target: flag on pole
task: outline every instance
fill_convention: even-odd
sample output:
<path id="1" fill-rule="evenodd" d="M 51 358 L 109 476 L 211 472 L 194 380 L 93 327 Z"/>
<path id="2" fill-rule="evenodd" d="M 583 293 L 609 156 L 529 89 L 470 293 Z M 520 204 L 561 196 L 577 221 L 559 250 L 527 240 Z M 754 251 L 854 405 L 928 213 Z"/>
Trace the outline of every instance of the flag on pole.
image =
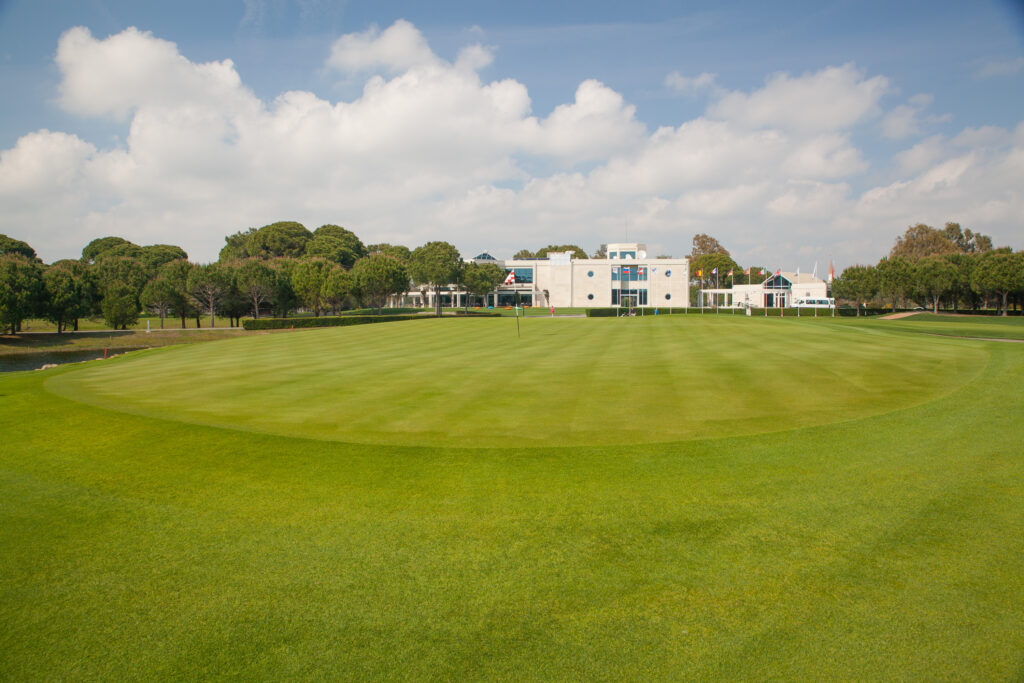
<path id="1" fill-rule="evenodd" d="M 727 274 L 727 276 L 732 277 L 734 276 L 734 269 L 730 269 Z"/>
<path id="2" fill-rule="evenodd" d="M 506 285 L 515 284 L 516 280 L 515 279 L 515 275 L 514 270 L 510 270 L 502 285 Z"/>
<path id="3" fill-rule="evenodd" d="M 697 275 L 698 277 L 702 277 L 702 270 L 700 269 L 697 270 Z"/>
<path id="4" fill-rule="evenodd" d="M 718 270 L 717 267 L 713 269 L 712 273 L 713 275 L 717 275 L 718 274 Z"/>
<path id="5" fill-rule="evenodd" d="M 834 279 L 834 266 L 830 258 L 830 265 L 829 270 L 828 281 L 831 285 Z"/>

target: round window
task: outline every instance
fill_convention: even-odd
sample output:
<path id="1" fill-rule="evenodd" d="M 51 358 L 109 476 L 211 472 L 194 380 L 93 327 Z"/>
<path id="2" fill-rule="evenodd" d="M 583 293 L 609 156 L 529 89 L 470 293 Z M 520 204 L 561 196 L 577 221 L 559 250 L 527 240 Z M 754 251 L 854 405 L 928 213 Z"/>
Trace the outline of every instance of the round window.
<path id="1" fill-rule="evenodd" d="M 588 300 L 592 300 L 594 299 L 594 295 L 591 293 L 592 294 L 588 294 Z"/>
<path id="2" fill-rule="evenodd" d="M 588 271 L 587 275 L 588 277 L 592 277 L 594 276 L 594 272 L 591 270 L 592 271 Z"/>
<path id="3" fill-rule="evenodd" d="M 671 295 L 672 294 L 668 293 L 664 295 L 666 300 L 670 300 L 671 299 Z"/>
<path id="4" fill-rule="evenodd" d="M 666 270 L 665 272 L 665 276 L 667 277 L 671 277 L 671 270 Z"/>

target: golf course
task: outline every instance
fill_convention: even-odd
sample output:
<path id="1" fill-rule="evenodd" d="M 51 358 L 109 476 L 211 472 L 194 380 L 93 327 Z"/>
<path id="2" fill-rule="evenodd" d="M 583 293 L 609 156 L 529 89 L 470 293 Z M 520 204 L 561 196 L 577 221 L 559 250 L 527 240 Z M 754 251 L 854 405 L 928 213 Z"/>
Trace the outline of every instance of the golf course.
<path id="1" fill-rule="evenodd" d="M 0 680 L 162 679 L 499 680 L 1022 680 L 1024 672 L 1024 320 L 921 315 L 897 320 L 694 315 L 633 318 L 441 318 L 251 335 L 157 348 L 40 371 L 0 373 Z"/>

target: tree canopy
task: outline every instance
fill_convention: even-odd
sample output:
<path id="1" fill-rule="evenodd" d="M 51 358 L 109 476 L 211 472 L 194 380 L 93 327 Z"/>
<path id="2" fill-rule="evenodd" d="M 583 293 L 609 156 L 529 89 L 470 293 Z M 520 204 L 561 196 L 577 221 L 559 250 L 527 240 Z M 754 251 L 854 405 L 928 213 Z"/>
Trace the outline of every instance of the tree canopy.
<path id="1" fill-rule="evenodd" d="M 461 263 L 461 257 L 457 249 L 449 243 L 441 241 L 433 241 L 417 248 L 413 251 L 410 260 L 409 269 L 412 279 L 419 283 L 433 285 L 435 292 L 435 308 L 437 316 L 441 316 L 440 287 L 458 280 Z"/>
<path id="2" fill-rule="evenodd" d="M 82 251 L 82 260 L 88 263 L 94 263 L 102 254 L 120 246 L 123 250 L 129 247 L 125 245 L 137 248 L 137 246 L 123 238 L 115 236 L 106 237 L 94 239 L 85 246 Z M 117 255 L 124 255 L 122 252 Z"/>
<path id="3" fill-rule="evenodd" d="M 704 255 L 717 254 L 723 254 L 728 257 L 731 253 L 722 246 L 718 240 L 704 233 L 693 235 L 690 258 L 693 259 Z"/>
<path id="4" fill-rule="evenodd" d="M 397 259 L 391 256 L 377 251 L 357 261 L 352 270 L 354 285 L 364 303 L 377 307 L 379 314 L 389 296 L 402 293 L 408 289 L 410 279 L 406 267 Z"/>
<path id="5" fill-rule="evenodd" d="M 246 247 L 249 255 L 265 258 L 282 257 L 298 257 L 304 254 L 307 243 L 313 239 L 313 234 L 300 223 L 292 221 L 286 221 L 270 224 L 262 227 L 250 235 Z"/>
<path id="6" fill-rule="evenodd" d="M 4 234 L 0 234 L 0 255 L 11 254 L 19 254 L 31 260 L 37 259 L 37 255 L 34 249 L 26 242 L 12 238 Z"/>

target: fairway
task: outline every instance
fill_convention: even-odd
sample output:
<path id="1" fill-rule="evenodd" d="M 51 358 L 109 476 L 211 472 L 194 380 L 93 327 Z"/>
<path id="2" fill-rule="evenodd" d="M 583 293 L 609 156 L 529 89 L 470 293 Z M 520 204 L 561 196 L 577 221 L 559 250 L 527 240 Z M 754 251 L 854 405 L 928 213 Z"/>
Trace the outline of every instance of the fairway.
<path id="1" fill-rule="evenodd" d="M 527 319 L 517 339 L 514 319 L 445 319 L 273 334 L 144 351 L 73 367 L 0 377 L 0 679 L 691 680 L 1018 680 L 1024 675 L 1024 345 L 923 335 L 908 321 L 758 319 L 661 315 L 656 319 Z"/>
<path id="2" fill-rule="evenodd" d="M 639 319 L 542 319 L 523 321 L 518 337 L 513 321 L 501 319 L 412 321 L 385 325 L 317 330 L 148 352 L 52 379 L 46 387 L 63 396 L 105 407 L 174 420 L 308 438 L 397 445 L 495 447 L 510 445 L 578 446 L 662 442 L 778 431 L 873 415 L 931 400 L 968 382 L 984 366 L 984 352 L 939 340 L 888 335 L 882 330 L 824 321 L 798 326 L 790 321 L 737 319 L 731 316 L 643 318 Z"/>

